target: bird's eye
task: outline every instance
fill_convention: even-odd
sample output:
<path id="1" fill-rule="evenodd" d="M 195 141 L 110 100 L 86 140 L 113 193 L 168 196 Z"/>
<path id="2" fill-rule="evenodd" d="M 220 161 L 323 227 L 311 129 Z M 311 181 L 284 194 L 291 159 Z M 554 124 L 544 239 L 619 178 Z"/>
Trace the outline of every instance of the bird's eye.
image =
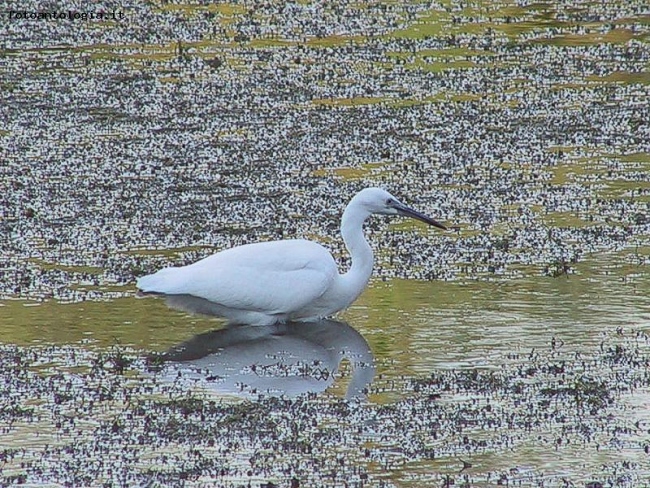
<path id="1" fill-rule="evenodd" d="M 392 206 L 394 204 L 394 200 L 392 198 L 388 198 L 386 201 L 386 205 L 388 206 Z"/>

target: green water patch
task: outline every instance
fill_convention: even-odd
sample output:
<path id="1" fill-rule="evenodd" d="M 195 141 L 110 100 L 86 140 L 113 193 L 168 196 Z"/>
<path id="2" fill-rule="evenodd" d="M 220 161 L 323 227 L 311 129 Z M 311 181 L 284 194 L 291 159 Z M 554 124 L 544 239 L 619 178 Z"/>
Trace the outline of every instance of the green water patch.
<path id="1" fill-rule="evenodd" d="M 427 72 L 438 73 L 448 70 L 464 69 L 476 67 L 477 63 L 472 59 L 477 57 L 488 58 L 494 56 L 494 53 L 487 51 L 479 51 L 471 48 L 453 47 L 452 48 L 436 49 L 424 49 L 416 51 L 391 51 L 386 53 L 386 57 L 388 61 L 388 65 L 400 64 L 409 69 L 420 69 Z"/>
<path id="2" fill-rule="evenodd" d="M 624 44 L 634 39 L 643 40 L 648 34 L 637 33 L 631 29 L 623 28 L 617 28 L 604 32 L 601 30 L 605 27 L 604 23 L 582 25 L 580 29 L 573 26 L 569 28 L 575 32 L 561 31 L 553 35 L 537 38 L 530 41 L 534 43 L 554 45 L 555 46 L 584 46 L 604 44 Z"/>
<path id="3" fill-rule="evenodd" d="M 636 153 L 625 154 L 618 156 L 621 161 L 632 163 L 637 163 L 641 166 L 650 165 L 650 153 L 646 152 L 640 152 Z"/>
<path id="4" fill-rule="evenodd" d="M 26 346 L 47 345 L 83 344 L 92 348 L 105 349 L 117 344 L 143 349 L 163 350 L 173 344 L 181 342 L 193 333 L 197 333 L 220 326 L 221 321 L 198 317 L 191 317 L 168 309 L 163 300 L 152 298 L 127 298 L 108 301 L 91 301 L 67 304 L 52 300 L 31 301 L 17 300 L 7 300 L 0 302 L 0 320 L 3 324 L 3 343 Z M 135 287 L 130 288 L 135 297 Z"/>
<path id="5" fill-rule="evenodd" d="M 589 184 L 611 185 L 627 187 L 632 190 L 636 185 L 640 188 L 645 188 L 649 178 L 645 177 L 645 173 L 650 162 L 650 155 L 646 153 L 618 154 L 602 149 L 598 149 L 583 147 L 553 147 L 546 149 L 550 152 L 561 153 L 562 161 L 556 165 L 548 168 L 552 175 L 550 182 L 558 185 L 574 182 Z M 604 196 L 615 196 L 614 194 Z"/>
<path id="6" fill-rule="evenodd" d="M 650 84 L 650 71 L 636 72 L 617 71 L 604 76 L 591 76 L 586 78 L 591 81 L 610 83 L 637 84 L 647 85 Z"/>
<path id="7" fill-rule="evenodd" d="M 391 99 L 387 97 L 352 97 L 348 98 L 338 98 L 316 99 L 312 100 L 312 104 L 317 106 L 334 107 L 353 107 L 365 105 L 383 104 Z"/>
<path id="8" fill-rule="evenodd" d="M 583 212 L 582 213 L 566 211 L 562 211 L 560 212 L 551 212 L 543 215 L 540 219 L 544 224 L 550 227 L 565 227 L 578 228 L 597 225 L 588 215 Z"/>
<path id="9" fill-rule="evenodd" d="M 200 250 L 212 249 L 212 246 L 186 246 L 188 247 L 170 248 L 151 249 L 145 248 L 133 248 L 122 253 L 126 255 L 133 255 L 150 256 L 155 255 L 169 257 L 177 257 L 189 252 L 202 251 Z"/>
<path id="10" fill-rule="evenodd" d="M 460 282 L 422 282 L 395 280 L 385 283 L 375 283 L 345 315 L 351 323 L 359 324 L 361 332 L 369 341 L 378 359 L 378 376 L 396 381 L 400 374 L 408 376 L 450 368 L 494 368 L 519 354 L 524 363 L 531 351 L 546 349 L 551 343 L 561 344 L 564 351 L 578 351 L 598 346 L 604 334 L 614 334 L 635 324 L 643 324 L 648 332 L 647 298 L 650 284 L 638 267 L 619 256 L 615 258 L 601 256 L 578 263 L 574 274 L 540 275 L 515 281 L 496 277 Z M 395 398 L 394 393 L 374 397 L 380 402 Z"/>
<path id="11" fill-rule="evenodd" d="M 351 181 L 371 177 L 375 177 L 390 170 L 390 162 L 376 162 L 374 163 L 368 163 L 360 165 L 357 167 L 347 167 L 321 168 L 314 171 L 314 176 L 332 176 Z"/>
<path id="12" fill-rule="evenodd" d="M 94 275 L 99 275 L 103 272 L 103 268 L 94 266 L 65 264 L 48 262 L 41 259 L 32 258 L 27 261 L 34 264 L 40 268 L 46 270 L 56 270 Z"/>
<path id="13" fill-rule="evenodd" d="M 504 2 L 481 2 L 461 5 L 459 9 L 452 3 L 433 9 L 419 15 L 415 21 L 407 27 L 396 30 L 390 33 L 390 37 L 410 39 L 422 39 L 430 37 L 443 37 L 451 35 L 466 34 L 482 35 L 488 32 L 496 32 L 512 41 L 524 34 L 534 31 L 542 26 L 558 28 L 570 25 L 567 21 L 558 20 L 556 12 L 552 5 L 541 3 L 531 4 L 524 7 L 508 1 Z"/>
<path id="14" fill-rule="evenodd" d="M 162 2 L 156 7 L 162 11 L 168 11 L 182 14 L 186 16 L 191 16 L 208 13 L 226 17 L 233 17 L 246 14 L 247 10 L 244 6 L 232 3 L 224 2 L 216 3 L 208 5 L 201 5 L 194 3 L 172 3 Z"/>

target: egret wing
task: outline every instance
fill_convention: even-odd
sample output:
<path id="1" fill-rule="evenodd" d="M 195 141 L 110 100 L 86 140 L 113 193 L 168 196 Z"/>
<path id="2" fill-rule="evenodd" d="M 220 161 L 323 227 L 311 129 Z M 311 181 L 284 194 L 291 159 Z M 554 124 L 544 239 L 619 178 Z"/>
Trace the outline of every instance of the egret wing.
<path id="1" fill-rule="evenodd" d="M 154 274 L 138 279 L 138 286 L 142 291 L 169 294 L 187 294 L 208 300 L 228 308 L 258 311 L 270 314 L 282 314 L 299 310 L 321 296 L 330 286 L 338 273 L 336 263 L 327 250 L 318 244 L 304 240 L 288 240 L 246 245 L 226 250 L 185 267 L 164 269 Z"/>

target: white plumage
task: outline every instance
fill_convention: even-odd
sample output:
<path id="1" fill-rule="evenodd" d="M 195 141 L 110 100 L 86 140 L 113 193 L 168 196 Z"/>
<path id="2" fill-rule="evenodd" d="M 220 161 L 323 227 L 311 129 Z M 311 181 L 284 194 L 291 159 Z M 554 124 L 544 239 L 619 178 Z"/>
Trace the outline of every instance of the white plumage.
<path id="1" fill-rule="evenodd" d="M 187 266 L 166 268 L 137 280 L 137 287 L 144 293 L 165 295 L 170 306 L 192 312 L 224 317 L 232 323 L 262 325 L 290 321 L 310 321 L 329 316 L 349 306 L 365 288 L 372 273 L 373 261 L 372 251 L 363 235 L 362 224 L 372 213 L 409 216 L 443 229 L 443 225 L 407 207 L 386 191 L 378 188 L 367 188 L 358 193 L 348 204 L 342 218 L 341 231 L 345 244 L 352 257 L 352 266 L 347 273 L 340 275 L 335 261 L 329 252 L 319 244 L 305 240 L 285 240 L 244 245 L 223 251 Z"/>

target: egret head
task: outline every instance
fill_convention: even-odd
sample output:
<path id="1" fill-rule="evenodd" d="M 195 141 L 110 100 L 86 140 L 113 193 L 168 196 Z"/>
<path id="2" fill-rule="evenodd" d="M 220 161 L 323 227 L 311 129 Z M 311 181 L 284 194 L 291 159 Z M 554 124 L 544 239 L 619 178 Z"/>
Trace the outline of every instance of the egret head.
<path id="1" fill-rule="evenodd" d="M 388 215 L 399 215 L 416 219 L 444 230 L 448 230 L 445 226 L 438 222 L 411 208 L 402 203 L 395 197 L 385 190 L 378 188 L 366 188 L 357 194 L 353 200 L 357 200 L 362 207 L 370 213 Z"/>

